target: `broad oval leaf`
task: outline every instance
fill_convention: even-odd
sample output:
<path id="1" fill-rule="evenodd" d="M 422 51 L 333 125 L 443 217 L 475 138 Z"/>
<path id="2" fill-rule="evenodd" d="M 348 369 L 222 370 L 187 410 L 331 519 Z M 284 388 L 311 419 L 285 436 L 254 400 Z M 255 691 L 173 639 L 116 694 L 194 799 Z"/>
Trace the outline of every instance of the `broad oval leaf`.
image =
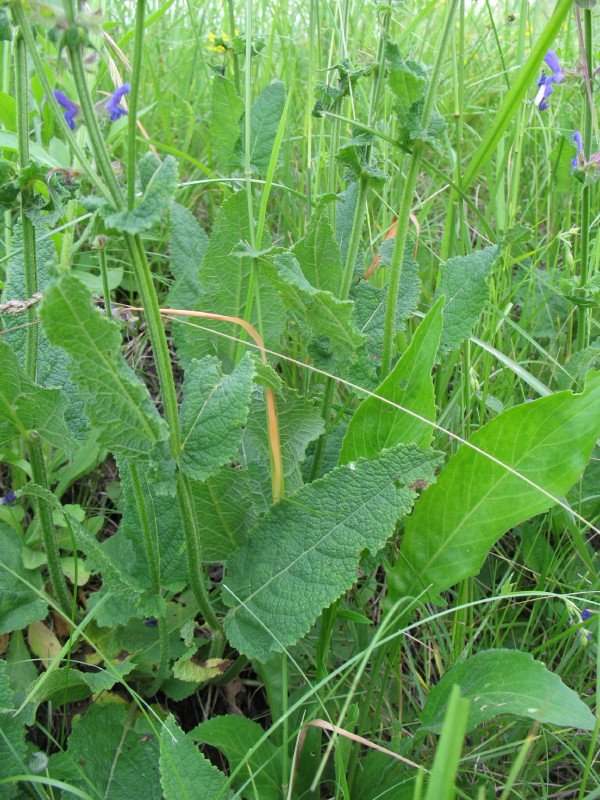
<path id="1" fill-rule="evenodd" d="M 600 431 L 600 373 L 589 373 L 586 388 L 580 395 L 562 392 L 511 408 L 490 421 L 470 438 L 470 443 L 512 468 L 537 485 L 532 485 L 488 457 L 465 444 L 452 457 L 435 485 L 425 492 L 406 526 L 398 560 L 388 575 L 389 602 L 427 590 L 431 599 L 464 578 L 477 574 L 490 548 L 502 534 L 520 522 L 551 507 L 553 501 L 536 486 L 556 497 L 563 496 L 584 469 Z"/>
<path id="2" fill-rule="evenodd" d="M 453 686 L 458 685 L 462 696 L 471 700 L 467 726 L 467 731 L 502 714 L 510 714 L 529 717 L 538 721 L 588 730 L 592 730 L 596 722 L 594 715 L 577 694 L 566 686 L 558 676 L 550 672 L 529 654 L 514 650 L 498 649 L 480 652 L 451 668 L 431 690 L 421 716 L 421 721 L 427 730 L 441 732 L 447 706 Z"/>
<path id="3" fill-rule="evenodd" d="M 231 609 L 225 620 L 225 629 L 232 645 L 248 656 L 264 662 L 273 653 L 295 643 L 306 633 L 321 611 L 351 587 L 356 580 L 360 556 L 365 549 L 375 554 L 393 532 L 396 520 L 410 510 L 416 494 L 409 487 L 417 481 L 431 482 L 441 455 L 434 451 L 422 451 L 415 445 L 400 445 L 372 461 L 363 460 L 334 470 L 271 508 L 252 530 L 248 543 L 232 555 L 223 587 L 223 600 Z"/>

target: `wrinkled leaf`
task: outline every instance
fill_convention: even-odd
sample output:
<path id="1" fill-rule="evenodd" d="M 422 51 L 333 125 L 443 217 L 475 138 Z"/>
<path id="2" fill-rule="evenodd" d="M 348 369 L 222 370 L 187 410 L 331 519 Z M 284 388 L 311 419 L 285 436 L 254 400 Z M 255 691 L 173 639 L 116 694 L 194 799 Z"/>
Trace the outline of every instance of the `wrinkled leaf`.
<path id="1" fill-rule="evenodd" d="M 444 326 L 442 332 L 439 354 L 443 355 L 455 349 L 470 336 L 477 321 L 489 297 L 489 287 L 487 281 L 499 252 L 498 246 L 491 246 L 468 255 L 451 258 L 441 267 L 441 279 L 436 291 L 435 301 L 442 295 L 446 296 L 444 311 Z"/>
<path id="2" fill-rule="evenodd" d="M 88 792 L 90 784 L 106 800 L 130 800 L 135 797 L 142 797 L 146 800 L 161 800 L 161 790 L 158 771 L 159 746 L 153 726 L 143 715 L 131 715 L 129 705 L 112 703 L 103 706 L 92 704 L 81 719 L 75 719 L 72 732 L 69 737 L 67 753 L 73 764 L 79 765 L 82 773 L 81 780 L 72 779 L 75 785 Z"/>
<path id="3" fill-rule="evenodd" d="M 22 629 L 32 622 L 38 620 L 43 620 L 47 614 L 47 602 L 40 596 L 42 589 L 42 578 L 38 570 L 29 570 L 24 568 L 21 554 L 22 544 L 8 525 L 0 523 L 0 596 L 0 634 Z"/>
<path id="4" fill-rule="evenodd" d="M 408 487 L 417 480 L 431 481 L 440 456 L 433 451 L 423 452 L 413 445 L 403 445 L 386 452 L 377 461 L 364 461 L 338 468 L 272 507 L 251 531 L 248 543 L 231 556 L 223 586 L 223 600 L 232 608 L 225 619 L 225 630 L 232 645 L 250 657 L 265 661 L 272 654 L 295 642 L 306 633 L 321 611 L 355 583 L 360 555 L 366 549 L 375 554 L 393 532 L 396 520 L 411 509 L 415 494 Z"/>
<path id="5" fill-rule="evenodd" d="M 226 169 L 237 164 L 237 159 L 234 154 L 235 147 L 240 138 L 240 122 L 244 109 L 244 103 L 238 95 L 233 82 L 221 75 L 212 76 L 211 99 L 211 117 L 209 125 L 213 155 L 220 167 Z"/>
<path id="6" fill-rule="evenodd" d="M 252 106 L 250 113 L 250 162 L 251 168 L 261 174 L 265 174 L 268 167 L 282 113 L 285 105 L 286 94 L 284 85 L 281 81 L 277 80 L 266 86 Z M 244 165 L 244 136 L 241 140 L 241 164 Z"/>
<path id="7" fill-rule="evenodd" d="M 328 218 L 325 203 L 320 203 L 312 215 L 303 238 L 295 244 L 291 251 L 298 262 L 305 278 L 314 288 L 330 292 L 337 296 L 339 292 L 343 267 L 341 252 Z"/>
<path id="8" fill-rule="evenodd" d="M 171 203 L 169 232 L 170 266 L 174 279 L 166 301 L 166 307 L 170 308 L 194 310 L 200 294 L 200 271 L 208 244 L 208 238 L 196 219 L 189 210 L 176 203 Z M 181 317 L 172 323 L 172 336 L 180 360 L 184 367 L 190 362 L 186 347 L 186 320 L 197 321 L 190 318 Z"/>
<path id="9" fill-rule="evenodd" d="M 23 766 L 26 762 L 27 748 L 25 740 L 26 728 L 22 721 L 13 717 L 11 711 L 16 710 L 13 695 L 5 669 L 7 663 L 0 659 L 0 779 L 8 778 L 13 775 L 22 774 L 27 771 Z M 9 800 L 17 795 L 18 787 L 14 784 L 0 784 L 0 800 Z"/>
<path id="10" fill-rule="evenodd" d="M 64 349 L 69 355 L 69 370 L 83 397 L 87 414 L 91 422 L 99 432 L 97 441 L 117 455 L 139 461 L 149 460 L 152 449 L 168 437 L 168 429 L 151 400 L 148 391 L 121 356 L 121 334 L 117 323 L 104 317 L 100 311 L 92 306 L 91 299 L 84 285 L 74 275 L 65 275 L 47 288 L 41 308 L 41 315 L 49 340 Z"/>
<path id="11" fill-rule="evenodd" d="M 67 402 L 58 389 L 46 389 L 32 382 L 18 362 L 17 356 L 9 346 L 0 340 L 0 358 L 2 365 L 0 372 L 0 444 L 4 444 L 19 436 L 27 438 L 30 432 L 36 431 L 38 435 L 56 447 L 62 447 L 70 439 L 64 417 Z"/>
<path id="12" fill-rule="evenodd" d="M 133 234 L 139 233 L 151 227 L 161 219 L 163 213 L 168 207 L 177 185 L 177 163 L 173 157 L 168 155 L 162 163 L 153 153 L 147 153 L 140 162 L 139 167 L 143 190 L 142 197 L 131 211 L 118 211 L 107 205 L 102 206 L 99 211 L 108 227 L 117 231 Z"/>
<path id="13" fill-rule="evenodd" d="M 218 472 L 221 466 L 236 459 L 239 444 L 247 418 L 254 374 L 254 364 L 246 355 L 229 375 L 223 376 L 220 371 L 218 359 L 213 356 L 208 356 L 201 360 L 193 360 L 187 370 L 183 386 L 183 400 L 181 408 L 181 453 L 179 457 L 179 465 L 183 472 L 195 480 L 202 481 Z"/>
<path id="14" fill-rule="evenodd" d="M 184 733 L 176 723 L 171 714 L 165 722 L 165 727 L 161 732 L 160 762 L 161 782 L 165 800 L 190 800 L 197 797 L 203 800 L 214 800 L 218 794 L 225 800 L 231 794 L 223 790 L 228 779 L 202 755 L 189 736 Z"/>

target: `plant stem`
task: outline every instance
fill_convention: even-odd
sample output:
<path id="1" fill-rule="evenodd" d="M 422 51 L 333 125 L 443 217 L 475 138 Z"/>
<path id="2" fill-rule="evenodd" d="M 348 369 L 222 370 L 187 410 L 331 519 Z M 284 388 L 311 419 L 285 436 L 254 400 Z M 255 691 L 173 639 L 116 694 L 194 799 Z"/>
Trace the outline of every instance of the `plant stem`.
<path id="1" fill-rule="evenodd" d="M 50 506 L 44 501 L 38 498 L 33 502 L 36 516 L 39 521 L 50 577 L 58 603 L 67 618 L 71 618 L 74 608 L 62 569 L 60 553 Z M 19 30 L 15 40 L 16 92 L 16 111 L 19 167 L 22 171 L 29 164 L 29 117 L 28 98 L 29 94 L 26 41 Z M 23 238 L 23 252 L 25 296 L 32 297 L 38 289 L 36 254 L 35 229 L 26 212 L 31 202 L 31 190 L 24 186 L 21 190 L 21 222 Z M 27 325 L 25 331 L 25 370 L 32 381 L 37 382 L 38 328 L 35 309 L 27 310 Z M 32 430 L 27 441 L 32 480 L 37 484 L 48 490 L 48 483 L 42 443 L 37 433 Z"/>
<path id="2" fill-rule="evenodd" d="M 584 9 L 583 32 L 582 36 L 580 10 L 576 5 L 576 13 L 582 48 L 582 59 L 584 66 L 584 75 L 587 91 L 587 101 L 584 106 L 584 116 L 583 149 L 585 160 L 589 159 L 592 147 L 593 107 L 592 85 L 590 79 L 592 68 L 592 43 L 593 45 L 591 9 Z M 580 258 L 580 286 L 585 287 L 588 280 L 588 271 L 590 252 L 590 216 L 591 186 L 587 182 L 583 187 L 581 201 L 581 235 Z M 588 308 L 580 305 L 577 309 L 577 351 L 582 349 L 588 344 Z"/>
<path id="3" fill-rule="evenodd" d="M 181 438 L 177 398 L 165 331 L 160 313 L 158 301 L 143 243 L 139 235 L 125 234 L 125 242 L 131 258 L 146 319 L 157 371 L 166 420 L 170 431 L 170 448 L 172 456 L 176 461 L 179 455 Z M 207 624 L 213 633 L 213 645 L 215 652 L 223 650 L 224 640 L 220 625 L 211 605 L 205 588 L 202 567 L 202 553 L 199 529 L 188 480 L 180 472 L 177 481 L 177 495 L 185 536 L 190 582 L 195 598 Z M 68 49 L 74 78 L 93 150 L 102 175 L 108 186 L 113 204 L 118 209 L 124 209 L 124 199 L 97 121 L 85 77 L 82 54 L 82 41 L 71 43 Z"/>
<path id="4" fill-rule="evenodd" d="M 235 33 L 234 0 L 227 0 L 227 6 L 229 23 L 230 35 L 231 40 L 233 40 Z M 238 95 L 240 91 L 240 80 L 239 57 L 237 53 L 233 53 L 234 82 Z"/>
<path id="5" fill-rule="evenodd" d="M 128 462 L 128 467 L 144 542 L 145 555 L 149 566 L 153 591 L 156 596 L 160 596 L 161 592 L 160 563 L 160 556 L 157 537 L 153 534 L 147 510 L 146 501 L 137 465 L 132 462 Z M 151 696 L 157 693 L 165 678 L 168 665 L 169 654 L 168 643 L 168 634 L 165 615 L 158 619 L 159 627 L 159 635 L 160 657 L 156 676 L 148 693 Z"/>
<path id="6" fill-rule="evenodd" d="M 424 144 L 422 140 L 416 140 L 412 154 L 409 158 L 409 167 L 403 190 L 398 218 L 398 224 L 389 272 L 390 272 L 384 326 L 384 335 L 381 372 L 382 379 L 386 377 L 391 368 L 394 351 L 395 326 L 398 295 L 402 272 L 411 207 L 422 156 L 424 151 Z M 459 0 L 451 0 L 448 10 L 445 24 L 435 63 L 429 83 L 421 117 L 421 126 L 426 130 L 428 129 L 441 72 L 451 34 L 454 16 Z"/>
<path id="7" fill-rule="evenodd" d="M 127 182 L 127 209 L 132 210 L 135 204 L 135 193 L 137 158 L 137 112 L 139 97 L 139 90 L 143 58 L 143 44 L 146 0 L 137 0 L 136 7 L 136 17 L 133 62 L 128 107 L 128 141 Z"/>

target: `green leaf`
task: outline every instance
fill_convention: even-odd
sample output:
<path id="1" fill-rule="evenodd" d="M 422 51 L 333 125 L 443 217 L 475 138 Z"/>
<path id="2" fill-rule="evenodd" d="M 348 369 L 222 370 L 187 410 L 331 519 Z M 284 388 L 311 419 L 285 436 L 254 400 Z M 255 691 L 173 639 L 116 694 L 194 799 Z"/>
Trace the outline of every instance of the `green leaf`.
<path id="1" fill-rule="evenodd" d="M 376 159 L 372 158 L 367 162 L 366 154 L 368 146 L 377 140 L 374 135 L 362 132 L 356 135 L 340 147 L 336 155 L 336 161 L 343 166 L 347 167 L 350 172 L 350 177 L 354 180 L 361 178 L 366 178 L 370 184 L 376 187 L 382 186 L 389 178 L 383 171 L 378 168 Z"/>
<path id="2" fill-rule="evenodd" d="M 75 718 L 72 732 L 69 737 L 67 753 L 73 763 L 81 767 L 81 779 L 73 781 L 75 785 L 88 790 L 90 786 L 105 800 L 130 800 L 135 797 L 142 797 L 146 800 L 162 800 L 158 769 L 158 759 L 159 747 L 154 728 L 145 716 L 134 714 L 127 705 L 111 703 L 103 706 L 96 704 L 91 705 L 81 719 Z"/>
<path id="3" fill-rule="evenodd" d="M 575 156 L 577 152 L 574 143 L 562 134 L 550 155 L 550 162 L 552 166 L 552 178 L 553 188 L 555 192 L 563 192 L 567 191 L 573 186 L 572 169 L 571 159 Z"/>
<path id="4" fill-rule="evenodd" d="M 34 705 L 38 706 L 45 702 L 50 702 L 56 705 L 61 705 L 67 702 L 77 702 L 87 698 L 96 693 L 109 690 L 135 667 L 135 663 L 128 658 L 122 663 L 111 664 L 111 669 L 99 668 L 95 670 L 83 671 L 68 666 L 54 669 L 51 674 L 47 675 L 38 693 L 34 690 L 36 686 L 32 686 Z"/>
<path id="5" fill-rule="evenodd" d="M 218 472 L 221 466 L 236 459 L 239 445 L 247 418 L 254 374 L 254 363 L 245 355 L 230 375 L 222 376 L 218 360 L 212 355 L 200 360 L 193 359 L 186 373 L 183 388 L 183 399 L 180 413 L 182 442 L 179 463 L 181 470 L 190 477 L 202 481 Z"/>
<path id="6" fill-rule="evenodd" d="M 503 533 L 522 521 L 551 507 L 554 503 L 548 496 L 479 452 L 463 444 L 452 457 L 435 485 L 425 492 L 406 526 L 398 560 L 388 575 L 390 601 L 428 589 L 431 598 L 464 578 L 477 574 L 490 548 Z M 470 443 L 512 468 L 555 497 L 562 497 L 584 469 L 600 431 L 600 373 L 590 373 L 585 391 L 578 395 L 562 392 L 511 408 L 490 421 L 470 438 Z"/>
<path id="7" fill-rule="evenodd" d="M 467 726 L 467 731 L 502 714 L 512 714 L 531 718 L 537 721 L 587 730 L 593 730 L 596 720 L 591 711 L 575 692 L 565 686 L 560 677 L 550 672 L 528 653 L 505 649 L 482 651 L 451 668 L 431 690 L 421 716 L 423 727 L 438 734 L 441 730 L 451 690 L 458 684 L 461 696 L 471 700 Z"/>
<path id="8" fill-rule="evenodd" d="M 202 542 L 203 560 L 207 562 L 221 562 L 227 559 L 231 553 L 244 543 L 247 532 L 254 522 L 256 518 L 245 476 L 241 471 L 230 466 L 224 468 L 217 474 L 202 483 L 191 481 L 192 490 Z"/>
<path id="9" fill-rule="evenodd" d="M 188 209 L 176 203 L 172 203 L 170 209 L 169 241 L 170 257 L 170 267 L 174 280 L 166 301 L 167 308 L 195 310 L 200 292 L 200 271 L 208 244 L 208 238 L 196 219 Z M 184 367 L 190 362 L 186 347 L 187 319 L 196 323 L 196 319 L 179 317 L 179 321 L 173 322 L 172 337 L 180 360 Z"/>
<path id="10" fill-rule="evenodd" d="M 442 308 L 444 299 L 440 298 L 420 324 L 409 347 L 397 363 L 392 371 L 376 390 L 377 394 L 429 420 L 435 420 L 435 396 L 431 372 L 434 366 L 442 328 Z M 421 449 L 430 445 L 434 428 L 430 425 L 369 395 L 359 406 L 349 424 L 340 455 L 340 464 L 345 464 L 360 457 L 375 458 L 380 451 L 400 443 L 415 442 Z"/>
<path id="11" fill-rule="evenodd" d="M 251 237 L 248 221 L 248 207 L 245 191 L 241 191 L 229 198 L 222 206 L 213 226 L 209 243 L 200 274 L 201 291 L 195 308 L 205 311 L 215 311 L 221 314 L 245 318 L 253 262 L 251 258 L 240 258 L 231 252 L 240 241 L 249 242 Z M 280 335 L 285 325 L 285 315 L 279 296 L 264 277 L 258 274 L 255 281 L 256 292 L 260 293 L 262 317 L 262 325 L 266 347 L 278 351 Z M 199 330 L 187 329 L 186 338 L 189 355 L 198 358 L 208 354 L 215 354 L 221 359 L 225 372 L 233 370 L 238 343 L 217 335 L 211 336 Z M 241 336 L 241 328 L 231 323 L 207 321 L 211 329 L 236 337 Z M 255 295 L 251 297 L 252 309 L 248 321 L 258 329 L 259 321 Z M 262 244 L 257 243 L 257 247 L 269 244 L 265 235 Z"/>
<path id="12" fill-rule="evenodd" d="M 349 300 L 339 300 L 330 292 L 316 289 L 306 280 L 297 261 L 290 251 L 274 256 L 273 267 L 269 264 L 265 269 L 274 286 L 280 291 L 285 306 L 293 313 L 309 343 L 308 349 L 317 366 L 331 366 L 341 363 L 353 355 L 364 339 L 356 329 L 352 319 L 354 304 Z"/>
<path id="13" fill-rule="evenodd" d="M 205 800 L 213 800 L 218 796 L 224 800 L 232 795 L 225 790 L 227 778 L 202 755 L 191 739 L 177 725 L 171 714 L 165 722 L 161 735 L 160 760 L 161 783 L 164 794 L 164 800 L 194 800 L 198 798 Z"/>
<path id="14" fill-rule="evenodd" d="M 281 752 L 268 740 L 263 741 L 249 757 L 248 752 L 263 738 L 265 731 L 259 724 L 250 719 L 236 715 L 216 716 L 200 724 L 188 734 L 196 742 L 207 744 L 221 751 L 228 759 L 230 772 L 242 765 L 240 776 L 236 780 L 236 785 L 250 779 L 254 794 L 262 800 L 281 800 L 282 795 L 281 776 Z"/>
<path id="15" fill-rule="evenodd" d="M 174 192 L 177 187 L 177 163 L 173 157 L 168 155 L 162 163 L 153 153 L 147 153 L 140 162 L 139 168 L 143 191 L 142 197 L 132 210 L 118 211 L 109 205 L 102 206 L 98 211 L 108 227 L 117 231 L 135 234 L 148 229 L 161 219 L 163 213 L 168 207 Z"/>
<path id="16" fill-rule="evenodd" d="M 115 455 L 139 461 L 150 460 L 152 450 L 168 438 L 168 429 L 151 400 L 147 389 L 138 379 L 121 355 L 121 335 L 118 323 L 105 317 L 92 304 L 88 293 L 83 284 L 73 275 L 65 275 L 47 288 L 41 308 L 41 315 L 49 340 L 64 349 L 69 355 L 69 370 L 83 397 L 87 414 L 93 426 L 99 430 L 98 442 L 112 451 Z"/>
<path id="17" fill-rule="evenodd" d="M 433 481 L 433 472 L 441 456 L 433 451 L 423 452 L 413 445 L 403 445 L 383 453 L 377 461 L 364 461 L 338 468 L 272 507 L 251 531 L 249 541 L 231 557 L 223 587 L 223 602 L 232 607 L 225 620 L 225 630 L 232 645 L 250 657 L 265 661 L 271 654 L 297 642 L 308 630 L 322 611 L 356 582 L 358 564 L 363 551 L 377 552 L 392 533 L 397 519 L 411 509 L 415 494 L 408 486 L 418 480 Z"/>
<path id="18" fill-rule="evenodd" d="M 0 780 L 24 773 L 28 771 L 25 765 L 27 750 L 25 739 L 26 729 L 22 721 L 11 714 L 16 708 L 13 698 L 13 692 L 9 684 L 9 679 L 5 669 L 7 664 L 4 660 L 0 660 Z M 13 784 L 0 784 L 0 800 L 9 800 L 17 795 L 17 786 Z"/>
<path id="19" fill-rule="evenodd" d="M 121 565 L 134 561 L 133 549 L 130 542 L 127 542 L 128 549 L 126 553 L 119 552 L 117 558 L 113 558 L 112 551 L 114 547 L 113 537 L 108 538 L 105 542 L 101 543 L 71 514 L 64 508 L 52 492 L 42 487 L 30 483 L 17 494 L 25 494 L 37 497 L 49 503 L 52 507 L 60 510 L 75 540 L 77 546 L 89 559 L 87 566 L 93 565 L 102 575 L 103 587 L 125 600 L 132 610 L 142 606 L 149 616 L 158 613 L 157 600 L 142 593 L 144 588 L 135 575 L 128 573 Z"/>
<path id="20" fill-rule="evenodd" d="M 252 106 L 250 113 L 250 161 L 251 169 L 261 174 L 266 174 L 272 153 L 279 124 L 285 104 L 286 94 L 284 85 L 281 81 L 277 80 L 266 86 Z M 244 165 L 244 136 L 241 140 L 241 164 Z"/>
<path id="21" fill-rule="evenodd" d="M 342 258 L 342 264 L 346 261 L 349 243 L 353 228 L 355 212 L 358 195 L 358 189 L 359 185 L 358 181 L 354 181 L 349 185 L 345 191 L 338 194 L 338 200 L 334 208 L 335 214 L 335 234 L 340 250 Z M 361 266 L 363 264 L 364 254 L 360 245 L 354 267 L 354 272 L 362 273 Z"/>
<path id="22" fill-rule="evenodd" d="M 394 43 L 387 41 L 385 48 L 385 57 L 388 62 L 389 69 L 388 74 L 388 83 L 395 96 L 401 108 L 409 108 L 423 97 L 428 82 L 426 69 L 422 64 L 413 60 L 404 60 L 400 55 L 398 46 Z"/>
<path id="23" fill-rule="evenodd" d="M 487 281 L 499 252 L 497 246 L 491 246 L 468 255 L 451 258 L 441 267 L 441 278 L 435 294 L 435 301 L 442 295 L 447 296 L 444 308 L 444 324 L 440 346 L 440 354 L 446 354 L 455 349 L 470 336 L 477 321 L 489 297 L 489 289 Z"/>
<path id="24" fill-rule="evenodd" d="M 38 333 L 37 356 L 37 381 L 46 388 L 58 388 L 66 399 L 65 420 L 71 436 L 78 442 L 85 440 L 89 433 L 89 424 L 84 412 L 84 404 L 77 387 L 72 380 L 67 369 L 67 355 L 61 348 L 51 345 L 40 325 Z M 20 223 L 13 228 L 11 244 L 14 254 L 8 259 L 7 280 L 2 296 L 3 300 L 28 300 L 25 282 L 22 229 Z M 56 256 L 55 246 L 47 226 L 39 224 L 36 228 L 36 269 L 39 292 L 44 292 L 49 282 L 53 262 Z M 21 366 L 25 366 L 26 333 L 24 327 L 4 332 L 3 339 L 17 353 Z M 19 318 L 7 314 L 3 316 L 4 328 L 13 328 Z M 70 445 L 68 439 L 64 445 Z"/>
<path id="25" fill-rule="evenodd" d="M 240 120 L 244 111 L 244 103 L 238 95 L 233 82 L 221 75 L 215 74 L 212 79 L 211 96 L 211 116 L 209 124 L 209 129 L 213 154 L 220 167 L 226 169 L 239 163 L 234 153 L 236 145 L 240 139 Z"/>
<path id="26" fill-rule="evenodd" d="M 313 213 L 309 222 L 304 237 L 290 250 L 300 265 L 302 272 L 308 283 L 317 289 L 327 291 L 337 296 L 339 291 L 343 267 L 341 252 L 329 220 L 325 203 L 320 203 Z"/>
<path id="27" fill-rule="evenodd" d="M 0 340 L 0 362 L 2 366 L 0 373 L 0 444 L 4 444 L 19 436 L 27 437 L 32 430 L 55 447 L 63 447 L 70 440 L 64 417 L 66 401 L 58 389 L 46 389 L 32 382 L 18 362 L 17 356 L 10 346 Z"/>
<path id="28" fill-rule="evenodd" d="M 6 524 L 0 522 L 0 584 L 2 588 L 0 595 L 0 635 L 26 627 L 30 622 L 43 620 L 47 614 L 47 603 L 41 595 L 42 589 L 42 580 L 39 571 L 25 569 L 22 559 L 22 542 L 15 536 L 15 532 Z"/>

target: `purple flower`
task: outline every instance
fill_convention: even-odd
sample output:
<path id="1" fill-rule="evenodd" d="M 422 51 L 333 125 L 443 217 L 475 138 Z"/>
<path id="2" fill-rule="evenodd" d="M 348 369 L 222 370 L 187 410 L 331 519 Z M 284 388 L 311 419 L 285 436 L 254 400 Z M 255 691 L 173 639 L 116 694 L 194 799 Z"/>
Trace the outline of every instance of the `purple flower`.
<path id="1" fill-rule="evenodd" d="M 129 114 L 127 111 L 118 104 L 124 95 L 130 93 L 130 83 L 125 83 L 117 88 L 106 104 L 106 109 L 110 114 L 110 121 L 117 121 L 121 116 Z"/>
<path id="2" fill-rule="evenodd" d="M 54 92 L 54 96 L 61 107 L 65 109 L 64 113 L 64 117 L 70 129 L 74 130 L 75 126 L 75 122 L 73 118 L 79 113 L 79 107 L 68 98 L 62 91 L 55 89 Z"/>
<path id="3" fill-rule="evenodd" d="M 144 624 L 149 627 L 156 627 L 158 623 L 158 619 L 148 619 L 144 621 Z"/>
<path id="4" fill-rule="evenodd" d="M 543 71 L 541 77 L 538 81 L 539 90 L 533 102 L 542 111 L 547 109 L 548 105 L 547 101 L 553 91 L 552 83 L 560 83 L 564 78 L 564 74 L 562 70 L 557 56 L 553 51 L 549 50 L 543 60 L 552 72 L 548 77 Z"/>
<path id="5" fill-rule="evenodd" d="M 585 621 L 589 620 L 592 616 L 592 612 L 590 611 L 588 607 L 586 607 L 581 613 L 581 621 Z"/>
<path id="6" fill-rule="evenodd" d="M 17 498 L 13 491 L 11 490 L 2 498 L 0 498 L 0 505 L 7 504 L 13 504 L 16 502 Z"/>
<path id="7" fill-rule="evenodd" d="M 581 157 L 583 153 L 583 148 L 581 135 L 578 130 L 573 134 L 572 140 L 576 143 L 577 149 L 577 156 L 571 159 L 572 171 L 577 168 L 580 162 Z"/>

